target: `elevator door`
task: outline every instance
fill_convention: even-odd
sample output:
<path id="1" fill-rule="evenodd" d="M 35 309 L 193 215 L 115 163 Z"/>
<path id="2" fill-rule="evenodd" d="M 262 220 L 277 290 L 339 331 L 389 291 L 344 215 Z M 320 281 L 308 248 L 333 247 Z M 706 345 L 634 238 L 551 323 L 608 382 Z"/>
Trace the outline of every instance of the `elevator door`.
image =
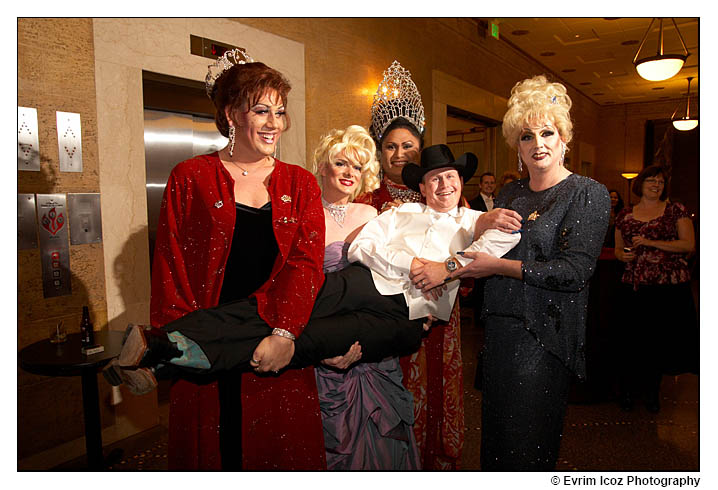
<path id="1" fill-rule="evenodd" d="M 213 119 L 179 113 L 145 109 L 144 114 L 144 135 L 146 170 L 146 182 L 150 263 L 152 263 L 158 218 L 163 195 L 170 172 L 179 163 L 194 156 L 206 154 L 216 151 L 227 145 L 227 139 L 218 132 Z"/>

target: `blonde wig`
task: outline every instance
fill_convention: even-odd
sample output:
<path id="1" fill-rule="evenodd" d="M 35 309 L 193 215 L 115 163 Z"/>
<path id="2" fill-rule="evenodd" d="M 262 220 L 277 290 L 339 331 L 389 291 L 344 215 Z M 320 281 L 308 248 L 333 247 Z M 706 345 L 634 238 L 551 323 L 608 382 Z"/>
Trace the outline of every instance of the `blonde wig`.
<path id="1" fill-rule="evenodd" d="M 341 154 L 361 165 L 361 179 L 351 198 L 353 199 L 358 195 L 366 192 L 370 192 L 379 187 L 380 182 L 378 177 L 380 165 L 376 158 L 376 145 L 366 129 L 358 125 L 352 125 L 343 130 L 332 130 L 321 139 L 314 153 L 312 171 L 322 187 L 321 171 L 328 163 L 333 161 Z"/>
<path id="2" fill-rule="evenodd" d="M 571 100 L 564 85 L 550 82 L 542 75 L 518 82 L 512 89 L 507 111 L 504 116 L 502 131 L 507 144 L 513 148 L 517 148 L 521 132 L 527 123 L 542 122 L 547 119 L 557 128 L 560 136 L 566 144 L 570 142 L 573 135 L 572 130 L 573 126 L 570 116 Z"/>

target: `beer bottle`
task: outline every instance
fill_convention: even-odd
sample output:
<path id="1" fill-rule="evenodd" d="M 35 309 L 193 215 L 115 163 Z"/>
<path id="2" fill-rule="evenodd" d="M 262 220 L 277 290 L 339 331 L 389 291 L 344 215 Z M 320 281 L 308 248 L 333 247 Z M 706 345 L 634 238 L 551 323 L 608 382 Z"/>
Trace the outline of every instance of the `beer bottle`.
<path id="1" fill-rule="evenodd" d="M 86 347 L 94 345 L 94 333 L 92 324 L 90 323 L 89 310 L 87 306 L 83 306 L 82 318 L 80 327 L 81 335 L 81 343 L 83 347 Z"/>

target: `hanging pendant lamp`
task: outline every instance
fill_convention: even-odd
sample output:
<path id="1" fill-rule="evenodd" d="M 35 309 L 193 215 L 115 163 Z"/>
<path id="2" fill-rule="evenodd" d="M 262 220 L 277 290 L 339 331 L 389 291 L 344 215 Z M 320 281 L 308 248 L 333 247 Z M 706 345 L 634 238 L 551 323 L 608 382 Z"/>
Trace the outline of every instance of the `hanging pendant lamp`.
<path id="1" fill-rule="evenodd" d="M 698 119 L 690 116 L 690 86 L 691 80 L 695 77 L 687 77 L 688 83 L 688 89 L 685 113 L 683 117 L 675 118 L 676 114 L 679 108 L 676 108 L 671 118 L 673 126 L 678 130 L 683 131 L 688 131 L 693 129 L 698 126 Z"/>
<path id="2" fill-rule="evenodd" d="M 651 81 L 661 81 L 671 78 L 679 72 L 689 55 L 687 48 L 674 19 L 671 19 L 682 45 L 685 54 L 665 54 L 663 51 L 663 19 L 659 18 L 659 34 L 656 54 L 639 59 L 638 58 L 647 38 L 656 19 L 655 17 L 651 22 L 641 42 L 634 58 L 633 62 L 640 76 L 645 79 Z"/>

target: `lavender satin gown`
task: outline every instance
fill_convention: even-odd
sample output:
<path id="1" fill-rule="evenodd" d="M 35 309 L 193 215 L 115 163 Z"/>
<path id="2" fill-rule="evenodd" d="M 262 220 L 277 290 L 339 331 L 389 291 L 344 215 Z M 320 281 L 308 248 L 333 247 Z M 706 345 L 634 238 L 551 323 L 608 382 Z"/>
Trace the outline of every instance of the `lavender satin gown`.
<path id="1" fill-rule="evenodd" d="M 414 422 L 412 394 L 402 386 L 402 371 L 397 357 L 391 357 L 376 363 L 359 363 L 344 372 L 319 365 L 315 370 L 323 425 L 328 470 L 420 470 L 420 460 L 412 427 Z M 349 263 L 347 259 L 348 242 L 336 241 L 325 247 L 324 272 L 331 272 L 345 268 Z"/>

